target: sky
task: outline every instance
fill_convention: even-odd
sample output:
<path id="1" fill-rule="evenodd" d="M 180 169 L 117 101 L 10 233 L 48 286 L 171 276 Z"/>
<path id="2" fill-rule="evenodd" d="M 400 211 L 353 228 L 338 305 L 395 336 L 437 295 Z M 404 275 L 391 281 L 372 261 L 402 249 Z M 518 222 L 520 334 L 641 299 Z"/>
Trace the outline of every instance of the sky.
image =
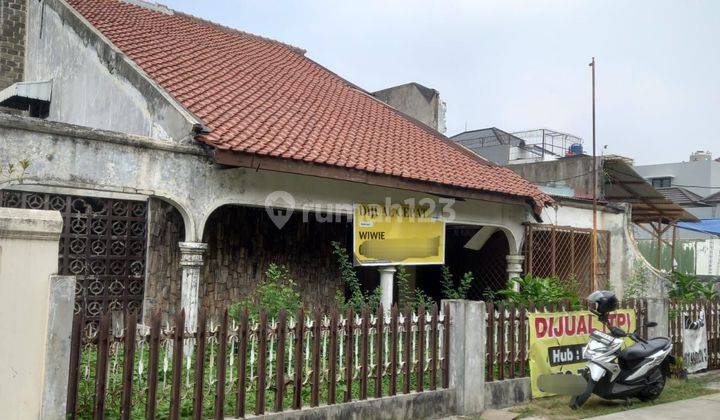
<path id="1" fill-rule="evenodd" d="M 438 90 L 447 107 L 447 135 L 492 126 L 511 132 L 545 127 L 582 136 L 587 151 L 591 146 L 591 77 L 589 61 L 596 56 L 597 151 L 625 155 L 640 164 L 686 161 L 694 150 L 710 150 L 716 159 L 720 153 L 720 1 L 510 1 L 406 1 L 346 0 L 324 1 L 159 0 L 168 7 L 252 33 L 282 41 L 307 50 L 307 56 L 366 90 L 373 91 L 413 81 Z"/>

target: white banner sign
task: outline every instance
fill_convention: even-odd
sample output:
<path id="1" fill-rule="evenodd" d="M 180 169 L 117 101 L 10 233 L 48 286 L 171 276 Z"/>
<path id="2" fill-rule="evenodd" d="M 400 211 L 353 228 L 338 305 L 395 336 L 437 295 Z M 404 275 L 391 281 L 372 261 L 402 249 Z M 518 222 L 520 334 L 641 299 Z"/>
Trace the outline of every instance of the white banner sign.
<path id="1" fill-rule="evenodd" d="M 685 312 L 683 315 L 683 365 L 688 373 L 696 372 L 707 368 L 708 362 L 708 356 L 707 339 L 705 321 L 705 312 L 701 309 L 698 319 L 690 319 Z"/>

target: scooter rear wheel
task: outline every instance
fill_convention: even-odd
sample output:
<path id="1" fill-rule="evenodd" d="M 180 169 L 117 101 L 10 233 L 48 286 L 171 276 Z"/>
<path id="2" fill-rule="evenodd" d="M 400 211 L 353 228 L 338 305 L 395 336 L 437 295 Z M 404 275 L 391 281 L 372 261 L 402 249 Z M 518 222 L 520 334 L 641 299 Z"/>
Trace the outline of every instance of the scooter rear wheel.
<path id="1" fill-rule="evenodd" d="M 664 375 L 658 371 L 659 372 L 652 372 L 650 376 L 657 378 L 654 382 L 650 384 L 639 393 L 637 398 L 644 402 L 656 400 L 661 394 L 663 390 L 665 385 L 666 379 Z"/>

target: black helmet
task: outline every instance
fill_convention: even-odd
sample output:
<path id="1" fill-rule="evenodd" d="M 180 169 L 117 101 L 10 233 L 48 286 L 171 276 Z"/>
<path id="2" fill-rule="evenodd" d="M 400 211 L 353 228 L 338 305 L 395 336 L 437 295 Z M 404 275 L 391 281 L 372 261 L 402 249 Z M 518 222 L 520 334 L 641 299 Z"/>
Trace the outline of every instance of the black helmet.
<path id="1" fill-rule="evenodd" d="M 590 310 L 597 315 L 602 316 L 617 309 L 618 307 L 618 301 L 614 293 L 610 291 L 596 291 L 589 295 L 587 299 L 590 304 Z"/>

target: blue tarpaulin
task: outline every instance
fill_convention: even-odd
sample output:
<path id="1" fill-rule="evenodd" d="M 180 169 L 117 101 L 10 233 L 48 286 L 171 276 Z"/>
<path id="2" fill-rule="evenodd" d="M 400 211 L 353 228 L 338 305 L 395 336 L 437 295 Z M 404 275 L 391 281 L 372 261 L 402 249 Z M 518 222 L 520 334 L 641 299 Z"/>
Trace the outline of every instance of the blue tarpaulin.
<path id="1" fill-rule="evenodd" d="M 689 230 L 711 234 L 720 236 L 720 219 L 702 219 L 697 222 L 678 222 L 677 227 Z"/>

